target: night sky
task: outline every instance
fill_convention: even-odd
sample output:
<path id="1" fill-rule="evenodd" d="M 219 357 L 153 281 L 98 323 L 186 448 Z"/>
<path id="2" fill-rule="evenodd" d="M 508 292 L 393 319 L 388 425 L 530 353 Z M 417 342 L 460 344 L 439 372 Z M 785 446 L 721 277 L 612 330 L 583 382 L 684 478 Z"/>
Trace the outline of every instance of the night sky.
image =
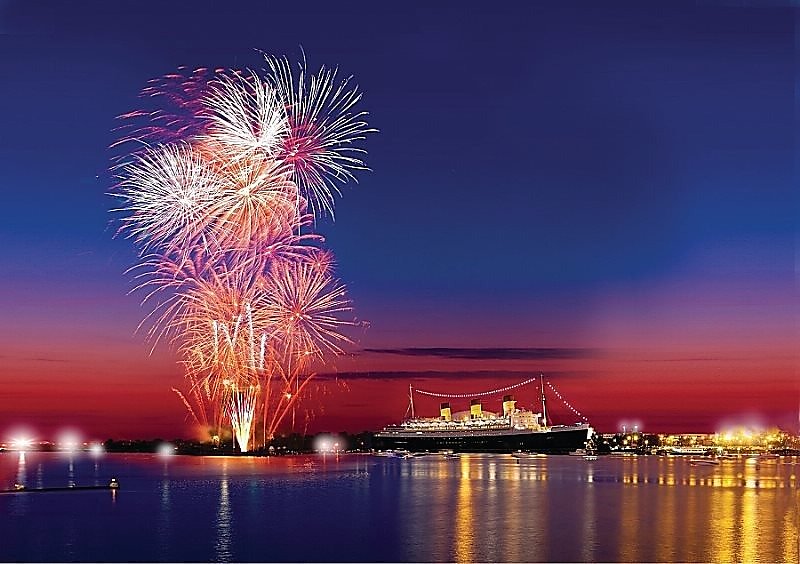
<path id="1" fill-rule="evenodd" d="M 311 67 L 336 65 L 362 87 L 371 125 L 381 131 L 367 139 L 370 169 L 338 199 L 336 220 L 317 225 L 337 257 L 337 275 L 348 285 L 357 316 L 370 327 L 352 335 L 359 343 L 318 381 L 310 422 L 297 425 L 300 431 L 375 429 L 404 417 L 409 384 L 435 392 L 478 392 L 511 384 L 541 373 L 601 431 L 612 431 L 624 422 L 638 422 L 645 430 L 710 432 L 731 423 L 778 424 L 796 431 L 800 396 L 797 371 L 796 36 L 797 8 L 736 6 L 728 2 L 599 3 L 448 2 L 432 7 L 401 2 L 243 3 L 225 2 L 0 2 L 0 187 L 2 191 L 0 310 L 0 438 L 22 424 L 44 439 L 66 426 L 97 438 L 192 436 L 183 406 L 170 388 L 185 385 L 174 353 L 163 346 L 152 354 L 136 327 L 145 313 L 124 271 L 138 261 L 133 243 L 116 236 L 109 167 L 118 115 L 142 106 L 138 94 L 147 80 L 186 67 L 262 68 L 259 50 L 299 58 L 302 46 Z M 575 418 L 553 396 L 548 407 L 557 423 L 573 423 Z M 420 399 L 417 410 L 436 416 L 437 401 Z M 519 403 L 531 407 L 536 389 L 517 391 Z"/>

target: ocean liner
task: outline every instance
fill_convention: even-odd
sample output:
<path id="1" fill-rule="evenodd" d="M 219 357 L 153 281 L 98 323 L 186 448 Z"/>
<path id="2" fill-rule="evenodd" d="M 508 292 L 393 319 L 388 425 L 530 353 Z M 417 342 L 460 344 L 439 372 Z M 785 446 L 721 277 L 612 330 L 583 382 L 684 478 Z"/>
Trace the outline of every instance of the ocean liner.
<path id="1" fill-rule="evenodd" d="M 449 402 L 440 403 L 440 416 L 436 418 L 418 418 L 414 416 L 413 389 L 409 388 L 411 418 L 397 424 L 388 425 L 374 436 L 377 449 L 383 451 L 434 452 L 445 451 L 464 452 L 511 453 L 520 451 L 553 454 L 566 454 L 586 447 L 592 437 L 593 428 L 586 422 L 570 425 L 548 425 L 544 384 L 541 379 L 542 413 L 536 413 L 517 407 L 513 395 L 504 395 L 502 403 L 502 414 L 484 410 L 480 398 L 471 399 L 470 410 L 453 413 Z M 449 396 L 416 390 L 421 393 L 442 397 Z M 506 388 L 510 389 L 529 383 L 534 379 Z M 475 396 L 489 395 L 487 392 Z"/>

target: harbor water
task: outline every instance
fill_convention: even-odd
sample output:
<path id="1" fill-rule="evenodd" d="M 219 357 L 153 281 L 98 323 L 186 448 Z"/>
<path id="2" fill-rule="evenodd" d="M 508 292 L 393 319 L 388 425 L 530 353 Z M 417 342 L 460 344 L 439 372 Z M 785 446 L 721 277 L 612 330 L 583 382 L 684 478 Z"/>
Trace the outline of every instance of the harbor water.
<path id="1" fill-rule="evenodd" d="M 355 454 L 284 457 L 203 457 L 132 454 L 81 454 L 4 452 L 0 454 L 0 490 L 13 489 L 15 482 L 30 488 L 108 484 L 115 477 L 121 489 L 0 494 L 0 560 L 5 561 L 294 561 L 311 562 L 354 561 L 439 562 L 509 561 L 798 562 L 798 543 L 800 458 L 722 460 L 718 466 L 692 466 L 687 457 L 600 457 L 594 461 L 572 455 L 519 459 L 509 455 L 465 455 L 449 458 L 438 455 L 404 459 Z"/>

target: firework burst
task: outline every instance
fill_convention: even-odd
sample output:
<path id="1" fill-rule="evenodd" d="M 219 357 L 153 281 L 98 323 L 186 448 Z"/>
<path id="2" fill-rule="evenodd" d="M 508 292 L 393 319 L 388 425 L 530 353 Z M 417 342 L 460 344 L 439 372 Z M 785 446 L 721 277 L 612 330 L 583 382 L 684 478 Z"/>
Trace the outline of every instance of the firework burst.
<path id="1" fill-rule="evenodd" d="M 224 248 L 239 248 L 253 244 L 267 244 L 286 235 L 303 223 L 302 208 L 298 209 L 297 189 L 281 162 L 259 155 L 254 155 L 247 159 L 236 159 L 225 161 L 219 172 L 222 179 L 221 189 L 217 194 L 210 211 L 212 237 Z M 217 153 L 217 162 L 221 159 Z"/>
<path id="2" fill-rule="evenodd" d="M 205 117 L 208 121 L 208 139 L 230 149 L 234 158 L 245 159 L 255 154 L 274 156 L 282 145 L 290 129 L 285 108 L 279 100 L 273 87 L 254 73 L 246 77 L 223 77 L 211 84 L 211 94 L 205 99 L 206 109 Z"/>
<path id="3" fill-rule="evenodd" d="M 224 421 L 229 422 L 242 453 L 252 448 L 259 418 L 265 445 L 290 412 L 292 416 L 313 375 L 313 368 L 344 352 L 344 346 L 352 342 L 343 332 L 354 324 L 344 285 L 333 278 L 334 255 L 320 248 L 321 238 L 309 231 L 317 214 L 333 214 L 334 193 L 360 169 L 366 169 L 358 143 L 369 131 L 364 112 L 354 110 L 362 95 L 348 78 L 336 84 L 337 71 L 324 68 L 311 75 L 301 63 L 295 76 L 287 59 L 267 57 L 268 74 L 220 70 L 170 74 L 149 84 L 142 94 L 171 103 L 172 111 L 135 111 L 123 116 L 128 134 L 119 142 L 138 141 L 136 148 L 114 167 L 119 181 L 112 193 L 122 201 L 115 211 L 125 213 L 120 231 L 137 243 L 143 260 L 133 268 L 136 291 L 144 292 L 143 303 L 151 309 L 141 324 L 153 345 L 166 340 L 180 353 L 189 387 L 186 392 L 174 389 L 196 423 L 219 430 Z"/>
<path id="4" fill-rule="evenodd" d="M 148 150 L 134 157 L 132 162 L 123 165 L 120 183 L 116 187 L 115 194 L 123 201 L 124 207 L 111 211 L 126 211 L 130 214 L 122 220 L 122 229 L 146 251 L 151 249 L 190 248 L 197 237 L 203 233 L 208 222 L 210 207 L 220 189 L 220 178 L 199 152 L 184 142 Z"/>
<path id="5" fill-rule="evenodd" d="M 341 195 L 339 184 L 357 180 L 353 172 L 368 169 L 362 159 L 366 151 L 357 145 L 373 130 L 366 121 L 367 113 L 356 109 L 362 95 L 350 76 L 337 83 L 338 69 L 322 68 L 314 74 L 308 72 L 305 60 L 294 69 L 289 59 L 265 55 L 270 72 L 269 79 L 285 104 L 289 128 L 288 134 L 284 136 L 280 147 L 279 158 L 290 166 L 291 176 L 315 215 L 334 214 L 334 194 Z"/>
<path id="6" fill-rule="evenodd" d="M 352 342 L 341 330 L 354 323 L 340 319 L 342 315 L 350 312 L 352 308 L 344 286 L 330 275 L 328 267 L 316 262 L 302 261 L 278 261 L 273 265 L 269 283 L 259 302 L 259 311 L 265 319 L 265 325 L 272 328 L 270 336 L 276 343 L 276 347 L 285 358 L 299 362 L 307 362 L 331 354 L 337 355 L 343 353 L 342 345 Z"/>

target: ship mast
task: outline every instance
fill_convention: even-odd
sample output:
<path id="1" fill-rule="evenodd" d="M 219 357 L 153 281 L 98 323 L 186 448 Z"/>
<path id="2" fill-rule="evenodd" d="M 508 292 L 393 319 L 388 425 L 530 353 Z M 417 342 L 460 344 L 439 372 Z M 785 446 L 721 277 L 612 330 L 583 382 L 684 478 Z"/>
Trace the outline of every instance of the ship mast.
<path id="1" fill-rule="evenodd" d="M 543 376 L 544 375 L 540 374 L 541 394 L 541 399 L 543 414 L 543 426 L 547 426 L 546 402 L 543 381 Z"/>
<path id="2" fill-rule="evenodd" d="M 411 384 L 409 384 L 409 394 L 410 402 L 411 418 L 414 419 L 415 417 L 413 398 L 413 389 Z"/>

